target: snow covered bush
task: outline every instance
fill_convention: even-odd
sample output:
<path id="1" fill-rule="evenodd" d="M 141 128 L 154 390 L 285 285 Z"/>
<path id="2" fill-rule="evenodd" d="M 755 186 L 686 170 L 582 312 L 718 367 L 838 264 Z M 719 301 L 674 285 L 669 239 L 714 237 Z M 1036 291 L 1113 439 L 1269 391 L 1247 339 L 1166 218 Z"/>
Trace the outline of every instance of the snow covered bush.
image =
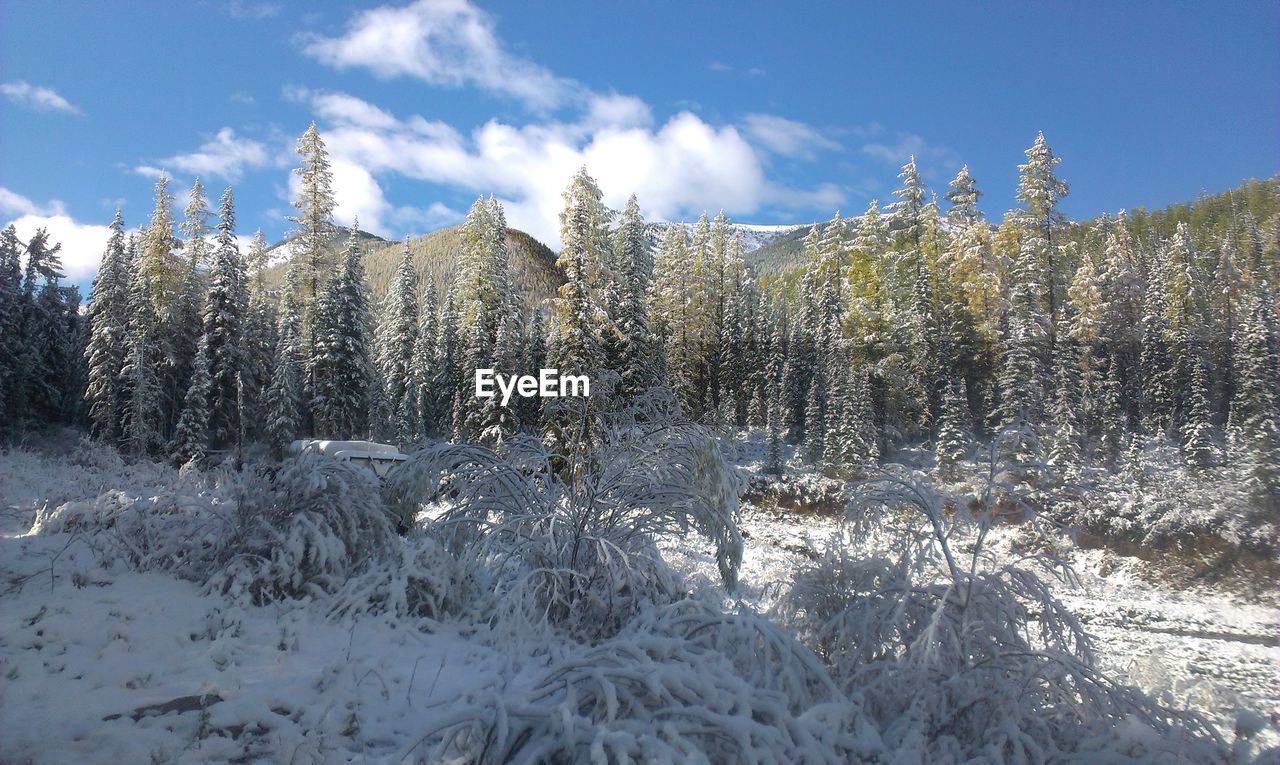
<path id="1" fill-rule="evenodd" d="M 736 525 L 738 487 L 736 475 L 726 466 L 714 439 L 700 426 L 680 421 L 597 423 L 598 445 L 591 453 L 571 456 L 562 472 L 551 470 L 552 458 L 531 439 L 515 439 L 504 448 L 506 457 L 480 446 L 437 444 L 419 451 L 387 477 L 383 498 L 403 519 L 413 518 L 424 504 L 443 508 L 426 527 L 472 567 L 489 567 L 498 577 L 499 610 L 520 622 L 548 621 L 588 640 L 612 634 L 645 603 L 676 600 L 682 593 L 654 547 L 655 536 L 696 531 L 713 542 L 720 573 L 726 586 L 733 588 L 742 554 L 742 540 Z"/>
<path id="2" fill-rule="evenodd" d="M 1043 553 L 1032 553 L 1033 560 L 1000 560 L 984 546 L 995 515 L 988 491 L 974 513 L 958 498 L 939 495 L 924 475 L 898 468 L 858 485 L 850 505 L 849 523 L 826 558 L 800 569 L 788 596 L 778 606 L 778 616 L 826 659 L 842 689 L 862 700 L 863 708 L 880 724 L 887 749 L 925 761 L 1037 762 L 1076 758 L 1083 762 L 1101 751 L 1122 751 L 1137 761 L 1177 755 L 1198 762 L 1216 762 L 1222 751 L 1218 737 L 1198 718 L 1163 709 L 1134 690 L 1114 684 L 1096 669 L 1093 645 L 1078 621 L 1054 596 L 1032 567 L 1068 573 Z"/>
<path id="3" fill-rule="evenodd" d="M 92 548 L 106 564 L 118 560 L 137 570 L 165 569 L 192 581 L 203 581 L 217 568 L 227 542 L 234 534 L 237 518 L 235 497 L 244 491 L 245 476 L 223 472 L 207 475 L 175 475 L 168 470 L 164 481 L 156 485 L 135 486 L 129 489 L 111 489 L 93 498 L 67 502 L 53 509 L 45 508 L 37 512 L 33 529 L 37 534 L 67 533 L 76 535 Z"/>
<path id="4" fill-rule="evenodd" d="M 376 565 L 384 565 L 397 547 L 394 520 L 381 503 L 376 478 L 366 469 L 319 455 L 308 454 L 286 462 L 265 490 L 245 498 L 238 508 L 237 521 L 226 550 L 224 568 L 210 580 L 210 587 L 226 594 L 248 596 L 255 603 L 334 592 L 354 576 Z"/>
<path id="5" fill-rule="evenodd" d="M 1154 549 L 1182 548 L 1200 552 L 1204 537 L 1216 537 L 1229 545 L 1267 556 L 1280 549 L 1280 530 L 1274 514 L 1255 505 L 1230 470 L 1208 469 L 1193 473 L 1182 464 L 1177 449 L 1166 441 L 1154 440 L 1147 447 L 1128 456 L 1122 473 L 1102 475 L 1071 493 L 1056 497 L 1053 513 L 1063 523 L 1080 527 L 1095 535 Z"/>
<path id="6" fill-rule="evenodd" d="M 392 541 L 390 552 L 364 571 L 351 577 L 334 594 L 330 612 L 335 615 L 348 616 L 376 613 L 389 613 L 399 617 L 412 617 L 436 620 L 458 609 L 466 589 L 460 579 L 456 560 L 437 540 L 420 532 Z"/>
<path id="7" fill-rule="evenodd" d="M 424 761 L 452 760 L 471 763 L 531 763 L 552 762 L 831 763 L 864 760 L 879 749 L 876 731 L 831 685 L 820 665 L 786 634 L 759 619 L 734 619 L 687 600 L 662 607 L 645 608 L 615 636 L 595 646 L 572 645 L 557 653 L 532 678 L 508 677 L 506 686 L 478 696 L 424 738 L 434 742 L 434 751 L 423 753 Z M 728 654 L 721 649 L 748 632 L 756 637 Z M 761 638 L 778 649 L 751 654 Z M 792 695 L 791 680 L 810 687 L 805 694 Z"/>

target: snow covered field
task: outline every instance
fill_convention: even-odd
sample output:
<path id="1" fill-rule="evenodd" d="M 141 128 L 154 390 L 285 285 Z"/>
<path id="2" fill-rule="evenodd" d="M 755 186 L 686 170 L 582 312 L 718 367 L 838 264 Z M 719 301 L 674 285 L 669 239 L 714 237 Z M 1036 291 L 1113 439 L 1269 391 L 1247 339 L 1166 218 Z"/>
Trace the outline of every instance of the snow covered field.
<path id="1" fill-rule="evenodd" d="M 534 691 L 559 649 L 548 643 L 502 641 L 466 619 L 401 619 L 388 615 L 333 619 L 314 603 L 248 606 L 161 571 L 138 572 L 102 559 L 87 536 L 77 533 L 29 534 L 35 511 L 117 488 L 139 491 L 176 478 L 174 470 L 152 465 L 123 466 L 93 449 L 56 457 L 16 449 L 0 454 L 0 589 L 0 763 L 171 762 L 385 762 L 426 755 L 425 738 L 468 715 Z M 1275 603 L 1248 603 L 1221 591 L 1174 592 L 1144 581 L 1140 562 L 1099 550 L 1066 550 L 1080 579 L 1079 587 L 1055 586 L 1055 593 L 1077 612 L 1097 641 L 1105 666 L 1175 706 L 1187 705 L 1209 716 L 1228 740 L 1240 737 L 1239 753 L 1251 755 L 1280 743 L 1280 660 Z M 740 520 L 746 546 L 736 598 L 763 611 L 772 604 L 796 565 L 817 556 L 836 525 L 835 518 L 745 506 Z M 704 540 L 666 539 L 660 547 L 671 566 L 707 592 L 722 592 L 715 557 Z M 1018 531 L 1000 529 L 994 545 L 1013 556 Z"/>
<path id="2" fill-rule="evenodd" d="M 1248 735 L 1261 750 L 1280 745 L 1280 616 L 1275 604 L 1275 592 L 1270 593 L 1271 606 L 1236 594 L 1207 589 L 1191 592 L 1169 590 L 1143 578 L 1144 562 L 1105 551 L 1072 548 L 1065 555 L 1079 581 L 1070 584 L 1055 580 L 1054 594 L 1079 616 L 1095 639 L 1106 670 L 1175 706 L 1194 709 L 1211 718 L 1226 736 Z M 743 576 L 745 598 L 765 609 L 778 589 L 769 584 L 786 581 L 796 565 L 819 554 L 839 524 L 835 518 L 749 507 L 743 509 L 742 528 L 747 541 Z M 678 541 L 662 545 L 672 563 L 713 583 L 715 561 Z M 994 546 L 1008 550 L 1020 536 L 1014 529 L 999 529 Z"/>

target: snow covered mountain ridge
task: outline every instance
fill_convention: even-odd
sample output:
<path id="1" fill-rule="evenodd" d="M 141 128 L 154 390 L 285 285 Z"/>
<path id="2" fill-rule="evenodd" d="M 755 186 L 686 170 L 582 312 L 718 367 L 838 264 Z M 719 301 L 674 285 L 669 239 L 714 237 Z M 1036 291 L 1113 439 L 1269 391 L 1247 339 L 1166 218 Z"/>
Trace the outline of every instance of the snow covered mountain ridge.
<path id="1" fill-rule="evenodd" d="M 801 229 L 807 229 L 810 224 L 758 224 L 729 222 L 730 235 L 737 234 L 741 240 L 744 254 L 750 253 L 787 235 Z M 651 222 L 646 225 L 655 237 L 660 236 L 673 222 Z M 692 236 L 697 226 L 696 222 L 681 222 L 673 225 L 682 225 L 687 235 Z"/>

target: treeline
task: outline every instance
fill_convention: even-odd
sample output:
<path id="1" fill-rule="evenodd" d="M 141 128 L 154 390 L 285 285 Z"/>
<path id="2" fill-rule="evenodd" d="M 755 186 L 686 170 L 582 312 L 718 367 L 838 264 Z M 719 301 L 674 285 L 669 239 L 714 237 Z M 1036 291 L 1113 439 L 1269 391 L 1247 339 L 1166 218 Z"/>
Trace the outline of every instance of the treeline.
<path id="1" fill-rule="evenodd" d="M 39 229 L 26 244 L 19 239 L 14 225 L 9 225 L 0 235 L 0 437 L 25 423 L 63 422 L 74 423 L 81 419 L 84 383 L 84 370 L 81 360 L 86 326 L 80 311 L 80 296 L 78 287 L 62 285 L 61 245 L 50 242 L 47 230 Z"/>
<path id="2" fill-rule="evenodd" d="M 428 437 L 496 443 L 529 431 L 562 451 L 590 441 L 584 406 L 598 412 L 664 390 L 688 416 L 730 428 L 766 427 L 770 470 L 781 471 L 785 442 L 797 444 L 800 458 L 834 474 L 857 476 L 906 447 L 932 449 L 939 477 L 950 478 L 979 443 L 994 443 L 1010 474 L 1026 485 L 1065 484 L 1097 470 L 1115 472 L 1145 450 L 1172 447 L 1188 472 L 1237 477 L 1257 504 L 1273 505 L 1280 490 L 1276 297 L 1278 263 L 1276 181 L 1166 211 L 1071 223 L 1057 208 L 1068 187 L 1042 134 L 1027 151 L 1017 192 L 1021 206 L 994 225 L 983 218 L 976 181 L 963 167 L 939 202 L 909 161 L 891 203 L 813 226 L 804 241 L 804 264 L 798 287 L 754 277 L 724 214 L 650 238 L 634 197 L 620 213 L 608 209 L 584 168 L 565 191 L 558 266 L 566 280 L 558 297 L 539 307 L 527 306 L 508 261 L 505 214 L 496 199 L 479 198 L 466 217 L 458 279 L 447 285 L 420 278 L 406 247 L 391 288 L 377 306 L 368 291 L 355 227 L 344 251 L 334 254 L 333 179 L 323 141 L 313 124 L 299 140 L 299 189 L 285 286 L 269 289 L 265 243 L 259 234 L 244 255 L 238 249 L 230 188 L 213 216 L 198 179 L 177 222 L 165 177 L 158 180 L 153 218 L 139 234 L 127 237 L 118 214 L 89 302 L 84 411 L 98 436 L 129 450 L 187 460 L 265 443 L 279 450 L 298 435 L 411 441 Z M 27 322 L 23 337 L 61 391 L 33 389 L 31 350 L 6 354 L 6 410 L 34 420 L 78 417 L 75 294 L 59 287 L 55 258 L 29 257 L 25 280 L 16 277 L 18 245 L 6 242 L 6 314 Z M 593 377 L 590 401 L 475 398 L 474 369 L 533 374 L 542 366 Z"/>

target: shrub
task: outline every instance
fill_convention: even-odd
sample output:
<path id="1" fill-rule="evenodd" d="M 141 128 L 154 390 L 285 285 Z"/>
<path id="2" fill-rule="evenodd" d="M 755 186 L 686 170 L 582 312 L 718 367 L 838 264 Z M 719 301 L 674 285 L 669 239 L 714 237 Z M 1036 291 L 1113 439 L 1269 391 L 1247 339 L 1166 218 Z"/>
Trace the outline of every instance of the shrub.
<path id="1" fill-rule="evenodd" d="M 1096 669 L 1093 648 L 1083 628 L 1023 561 L 997 561 L 983 545 L 995 513 L 986 491 L 977 517 L 955 509 L 965 504 L 939 495 L 924 475 L 897 469 L 859 485 L 850 505 L 849 525 L 825 559 L 801 569 L 777 613 L 827 660 L 843 690 L 864 700 L 864 709 L 881 725 L 887 749 L 933 761 L 1040 762 L 1113 750 L 1135 760 L 1174 755 L 1205 763 L 1222 759 L 1223 743 L 1199 717 L 1164 709 L 1140 693 L 1111 682 Z M 1034 564 L 1052 569 L 1055 562 L 1039 551 Z M 961 554 L 958 543 L 961 538 L 973 548 Z"/>
<path id="2" fill-rule="evenodd" d="M 395 548 L 396 535 L 393 519 L 380 502 L 376 479 L 368 470 L 320 455 L 307 454 L 285 462 L 268 489 L 240 503 L 235 532 L 228 541 L 224 567 L 210 582 L 210 587 L 230 595 L 248 595 L 254 603 L 332 593 L 354 575 L 376 564 L 384 564 Z"/>
<path id="3" fill-rule="evenodd" d="M 405 519 L 414 517 L 422 505 L 438 503 L 445 509 L 427 527 L 463 560 L 499 571 L 500 610 L 526 627 L 539 620 L 562 626 L 578 637 L 593 639 L 612 634 L 647 602 L 670 602 L 681 594 L 653 545 L 657 535 L 697 531 L 713 542 L 723 582 L 733 588 L 742 554 L 742 540 L 736 525 L 737 477 L 725 464 L 715 441 L 705 429 L 687 422 L 630 422 L 597 423 L 598 447 L 559 473 L 552 470 L 552 457 L 528 439 L 514 441 L 503 456 L 480 446 L 440 444 L 421 450 L 392 472 L 384 486 L 385 503 Z"/>

